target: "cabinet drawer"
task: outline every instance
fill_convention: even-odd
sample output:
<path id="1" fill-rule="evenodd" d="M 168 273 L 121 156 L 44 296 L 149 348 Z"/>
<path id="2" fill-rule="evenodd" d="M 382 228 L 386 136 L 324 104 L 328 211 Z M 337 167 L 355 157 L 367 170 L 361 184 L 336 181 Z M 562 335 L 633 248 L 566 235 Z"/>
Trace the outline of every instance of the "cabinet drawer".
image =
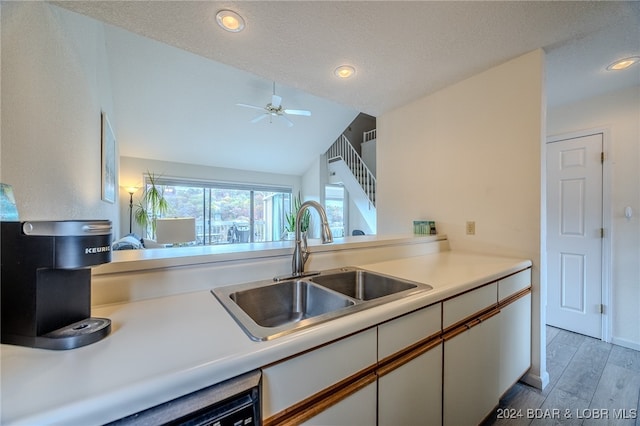
<path id="1" fill-rule="evenodd" d="M 376 350 L 377 346 L 376 329 L 374 328 L 270 366 L 263 369 L 263 418 L 267 418 L 287 408 L 352 375 L 376 364 Z"/>
<path id="2" fill-rule="evenodd" d="M 403 316 L 383 324 L 378 327 L 378 360 L 381 360 L 391 355 L 441 331 L 441 304 L 439 303 Z"/>
<path id="3" fill-rule="evenodd" d="M 470 317 L 476 313 L 496 305 L 497 301 L 497 282 L 494 282 L 443 302 L 443 322 L 442 326 L 444 330 Z"/>
<path id="4" fill-rule="evenodd" d="M 498 300 L 501 301 L 510 296 L 530 286 L 531 284 L 531 269 L 527 269 L 507 277 L 498 281 Z"/>

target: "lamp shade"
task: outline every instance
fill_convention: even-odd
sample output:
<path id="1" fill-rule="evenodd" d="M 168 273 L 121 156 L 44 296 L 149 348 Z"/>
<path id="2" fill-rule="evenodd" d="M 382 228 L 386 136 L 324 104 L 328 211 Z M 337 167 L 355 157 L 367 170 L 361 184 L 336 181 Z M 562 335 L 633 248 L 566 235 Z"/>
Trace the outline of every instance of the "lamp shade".
<path id="1" fill-rule="evenodd" d="M 160 219 L 156 219 L 156 232 L 157 242 L 161 244 L 169 244 L 191 242 L 196 239 L 195 224 L 195 218 L 164 218 Z"/>

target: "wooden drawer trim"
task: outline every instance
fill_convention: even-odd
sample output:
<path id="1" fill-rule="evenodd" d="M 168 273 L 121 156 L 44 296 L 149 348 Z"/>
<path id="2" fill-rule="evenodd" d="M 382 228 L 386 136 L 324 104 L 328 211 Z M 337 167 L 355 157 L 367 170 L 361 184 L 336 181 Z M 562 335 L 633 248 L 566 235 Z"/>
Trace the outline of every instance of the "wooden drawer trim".
<path id="1" fill-rule="evenodd" d="M 378 379 L 375 373 L 376 365 L 373 365 L 323 390 L 264 420 L 263 425 L 268 426 L 280 425 L 285 426 L 301 424 L 334 405 L 368 385 L 375 382 Z"/>
<path id="2" fill-rule="evenodd" d="M 496 303 L 482 310 L 470 315 L 463 319 L 457 322 L 443 330 L 442 334 L 445 335 L 454 330 L 462 326 L 464 326 L 471 322 L 476 318 L 480 317 L 488 313 L 498 309 L 499 307 L 497 303 Z"/>
<path id="3" fill-rule="evenodd" d="M 442 327 L 442 304 L 438 302 L 410 312 L 405 315 L 399 316 L 378 325 L 378 353 L 379 365 L 388 359 L 395 358 L 423 344 L 427 341 L 441 335 Z M 419 324 L 420 330 L 416 332 L 402 333 L 395 327 L 394 322 L 403 321 L 406 326 L 408 318 L 414 315 L 413 319 L 409 319 L 409 324 Z M 398 341 L 396 334 L 400 334 L 403 336 L 402 341 Z M 421 324 L 434 324 L 426 327 Z"/>
<path id="4" fill-rule="evenodd" d="M 282 426 L 298 425 L 310 419 L 369 385 L 377 381 L 378 377 L 382 377 L 441 344 L 500 313 L 500 309 L 531 293 L 531 286 L 522 290 L 473 314 L 438 332 L 404 349 L 381 360 L 376 364 L 368 367 L 342 380 L 263 420 L 263 426 L 284 425 Z M 498 281 L 532 268 L 528 267 L 496 280 L 491 281 L 437 302 L 441 304 L 441 327 L 444 319 L 444 302 L 492 284 L 500 285 Z M 275 362 L 268 366 L 277 364 L 339 341 L 374 327 L 370 327 L 335 340 Z"/>
<path id="5" fill-rule="evenodd" d="M 475 316 L 472 317 L 468 322 L 459 324 L 456 328 L 450 328 L 447 332 L 443 334 L 443 340 L 445 341 L 449 340 L 458 335 L 465 332 L 470 329 L 478 325 L 496 315 L 500 313 L 500 309 L 496 306 Z"/>
<path id="6" fill-rule="evenodd" d="M 531 293 L 531 287 L 528 287 L 504 299 L 498 303 L 498 308 L 502 308 L 506 306 Z"/>
<path id="7" fill-rule="evenodd" d="M 380 361 L 377 371 L 378 377 L 381 377 L 406 364 L 416 358 L 441 344 L 443 340 L 438 333 L 435 337 L 430 337 L 419 342 L 399 352 Z"/>
<path id="8" fill-rule="evenodd" d="M 445 300 L 442 304 L 442 326 L 445 332 L 458 326 L 483 313 L 496 307 L 498 302 L 498 280 L 475 288 L 470 291 L 465 292 L 451 299 Z"/>
<path id="9" fill-rule="evenodd" d="M 524 289 L 524 288 L 531 287 L 531 268 L 528 268 L 498 279 L 498 301 L 505 300 Z M 515 282 L 511 280 L 515 278 Z M 521 287 L 518 289 L 513 287 Z M 520 275 L 520 277 L 516 276 Z"/>

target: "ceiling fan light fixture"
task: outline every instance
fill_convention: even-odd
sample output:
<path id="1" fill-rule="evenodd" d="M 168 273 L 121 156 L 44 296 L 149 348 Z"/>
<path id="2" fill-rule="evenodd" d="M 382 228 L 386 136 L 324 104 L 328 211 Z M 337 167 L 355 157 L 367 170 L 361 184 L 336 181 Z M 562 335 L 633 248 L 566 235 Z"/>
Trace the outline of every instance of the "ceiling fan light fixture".
<path id="1" fill-rule="evenodd" d="M 229 32 L 238 32 L 242 31 L 245 27 L 245 22 L 243 18 L 237 13 L 233 11 L 229 10 L 219 10 L 216 15 L 216 20 L 219 26 L 223 29 Z"/>
<path id="2" fill-rule="evenodd" d="M 356 74 L 355 73 L 356 71 L 354 67 L 349 65 L 341 65 L 334 70 L 334 74 L 338 77 L 342 79 L 347 79 L 351 77 Z"/>
<path id="3" fill-rule="evenodd" d="M 640 56 L 633 56 L 617 60 L 605 68 L 609 71 L 617 71 L 626 69 L 640 61 Z"/>

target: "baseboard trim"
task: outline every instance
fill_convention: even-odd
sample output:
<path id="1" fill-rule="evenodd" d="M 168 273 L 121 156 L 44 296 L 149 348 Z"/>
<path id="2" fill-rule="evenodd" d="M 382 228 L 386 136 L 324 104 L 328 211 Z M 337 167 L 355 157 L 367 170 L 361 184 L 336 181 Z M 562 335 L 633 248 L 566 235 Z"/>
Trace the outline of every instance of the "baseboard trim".
<path id="1" fill-rule="evenodd" d="M 640 351 L 640 343 L 631 341 L 624 339 L 613 337 L 611 339 L 611 343 L 616 345 L 635 350 Z"/>
<path id="2" fill-rule="evenodd" d="M 535 375 L 530 372 L 524 375 L 520 380 L 525 383 L 538 389 L 542 390 L 548 385 L 550 380 L 548 372 L 544 371 L 542 375 Z"/>

